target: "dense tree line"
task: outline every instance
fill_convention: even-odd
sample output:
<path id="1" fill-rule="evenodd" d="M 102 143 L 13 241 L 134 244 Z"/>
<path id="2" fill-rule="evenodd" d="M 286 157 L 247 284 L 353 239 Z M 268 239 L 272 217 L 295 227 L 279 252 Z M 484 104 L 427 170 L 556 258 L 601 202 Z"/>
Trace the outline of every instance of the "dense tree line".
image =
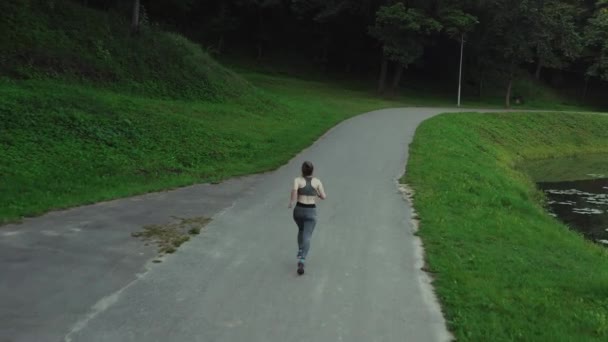
<path id="1" fill-rule="evenodd" d="M 490 74 L 504 81 L 506 105 L 510 104 L 512 81 L 520 75 L 521 70 L 527 70 L 539 80 L 546 70 L 574 72 L 587 79 L 591 77 L 608 80 L 608 0 L 203 0 L 83 0 L 88 5 L 103 9 L 123 8 L 132 15 L 132 30 L 137 32 L 141 18 L 147 18 L 180 31 L 195 39 L 203 42 L 217 54 L 236 49 L 250 51 L 255 58 L 262 60 L 270 52 L 290 52 L 318 64 L 321 68 L 377 75 L 379 92 L 394 91 L 403 81 L 403 72 L 409 68 L 424 70 L 434 77 L 457 72 L 460 50 L 464 47 L 466 80 L 470 83 L 474 83 L 480 96 L 484 90 L 484 81 Z"/>

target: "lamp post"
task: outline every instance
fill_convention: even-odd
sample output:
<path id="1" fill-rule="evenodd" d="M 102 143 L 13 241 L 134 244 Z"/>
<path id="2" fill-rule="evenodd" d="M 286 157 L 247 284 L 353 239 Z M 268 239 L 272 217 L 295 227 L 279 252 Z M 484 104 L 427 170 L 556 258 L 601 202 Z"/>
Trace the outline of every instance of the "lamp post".
<path id="1" fill-rule="evenodd" d="M 462 75 L 463 56 L 464 44 L 464 34 L 462 34 L 461 37 L 461 41 L 460 60 L 459 77 L 458 94 L 457 107 L 461 107 L 461 95 Z"/>

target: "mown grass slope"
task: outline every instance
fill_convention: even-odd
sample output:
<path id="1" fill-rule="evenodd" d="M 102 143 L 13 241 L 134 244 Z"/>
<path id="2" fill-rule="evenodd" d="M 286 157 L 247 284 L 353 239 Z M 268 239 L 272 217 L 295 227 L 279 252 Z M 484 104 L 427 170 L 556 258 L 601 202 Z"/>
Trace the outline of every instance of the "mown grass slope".
<path id="1" fill-rule="evenodd" d="M 405 181 L 415 189 L 414 205 L 421 218 L 420 234 L 425 245 L 429 267 L 435 277 L 435 286 L 451 328 L 459 341 L 607 341 L 608 332 L 608 249 L 589 242 L 544 212 L 543 197 L 529 177 L 517 170 L 516 165 L 523 160 L 564 156 L 578 154 L 608 152 L 608 117 L 599 115 L 554 113 L 534 114 L 445 114 L 426 121 L 418 129 L 412 144 Z"/>

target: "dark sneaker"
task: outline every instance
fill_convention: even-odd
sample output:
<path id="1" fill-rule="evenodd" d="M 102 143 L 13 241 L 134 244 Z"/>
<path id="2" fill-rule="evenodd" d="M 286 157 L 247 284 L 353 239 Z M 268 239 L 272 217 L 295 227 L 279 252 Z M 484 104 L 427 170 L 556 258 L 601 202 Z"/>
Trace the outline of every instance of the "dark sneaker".
<path id="1" fill-rule="evenodd" d="M 300 275 L 304 274 L 304 261 L 302 260 L 300 260 L 297 265 L 298 266 L 297 271 L 298 274 Z"/>

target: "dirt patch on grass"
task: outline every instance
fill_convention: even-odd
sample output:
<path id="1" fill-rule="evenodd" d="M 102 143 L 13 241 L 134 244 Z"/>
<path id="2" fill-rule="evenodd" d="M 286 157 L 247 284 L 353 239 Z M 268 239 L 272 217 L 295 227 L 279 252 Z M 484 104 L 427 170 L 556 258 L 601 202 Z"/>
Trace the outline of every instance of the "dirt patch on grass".
<path id="1" fill-rule="evenodd" d="M 156 224 L 144 226 L 142 231 L 138 232 L 132 233 L 133 237 L 140 238 L 148 243 L 155 243 L 158 247 L 158 251 L 161 256 L 167 254 L 174 253 L 181 245 L 189 240 L 191 236 L 198 235 L 212 219 L 204 217 L 184 218 L 175 217 L 175 222 L 159 225 Z"/>

